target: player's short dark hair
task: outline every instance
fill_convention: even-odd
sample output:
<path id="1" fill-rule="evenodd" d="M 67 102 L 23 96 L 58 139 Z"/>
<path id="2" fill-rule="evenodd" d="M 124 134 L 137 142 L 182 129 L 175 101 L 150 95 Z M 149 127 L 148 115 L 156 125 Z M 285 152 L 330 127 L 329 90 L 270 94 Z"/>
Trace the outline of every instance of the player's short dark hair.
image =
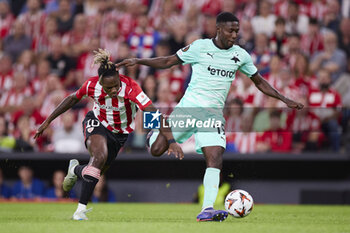
<path id="1" fill-rule="evenodd" d="M 103 49 L 98 49 L 98 51 L 94 51 L 94 64 L 99 64 L 100 66 L 98 69 L 98 75 L 100 80 L 100 82 L 103 77 L 111 76 L 115 76 L 118 72 L 116 71 L 116 67 L 114 63 L 110 60 L 110 54 L 107 50 Z"/>
<path id="2" fill-rule="evenodd" d="M 221 12 L 223 13 L 219 13 L 216 18 L 216 24 L 220 23 L 233 22 L 239 22 L 239 20 L 236 16 L 229 12 Z"/>

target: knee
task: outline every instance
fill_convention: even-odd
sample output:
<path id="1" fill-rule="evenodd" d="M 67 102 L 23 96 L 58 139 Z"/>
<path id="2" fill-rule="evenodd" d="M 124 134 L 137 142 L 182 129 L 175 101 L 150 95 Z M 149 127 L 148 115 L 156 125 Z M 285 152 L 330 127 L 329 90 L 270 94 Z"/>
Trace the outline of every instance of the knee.
<path id="1" fill-rule="evenodd" d="M 222 168 L 222 156 L 218 156 L 216 157 L 217 156 L 213 157 L 213 159 L 208 160 L 207 163 L 207 167 L 209 167 L 216 168 L 221 170 Z"/>
<path id="2" fill-rule="evenodd" d="M 158 157 L 162 155 L 165 151 L 167 148 L 165 146 L 154 144 L 153 146 L 152 144 L 150 151 L 152 155 L 153 156 Z"/>
<path id="3" fill-rule="evenodd" d="M 221 169 L 222 165 L 222 161 L 223 161 L 222 155 L 218 153 L 214 153 L 209 156 L 207 156 L 207 167 L 211 167 Z"/>

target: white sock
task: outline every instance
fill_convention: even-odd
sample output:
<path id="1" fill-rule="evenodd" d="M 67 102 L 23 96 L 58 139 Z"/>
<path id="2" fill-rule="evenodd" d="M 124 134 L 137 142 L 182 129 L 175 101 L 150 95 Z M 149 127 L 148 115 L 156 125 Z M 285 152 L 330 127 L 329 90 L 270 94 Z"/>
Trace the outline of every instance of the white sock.
<path id="1" fill-rule="evenodd" d="M 78 206 L 76 212 L 78 212 L 86 210 L 87 205 L 86 205 L 79 203 L 78 202 Z"/>

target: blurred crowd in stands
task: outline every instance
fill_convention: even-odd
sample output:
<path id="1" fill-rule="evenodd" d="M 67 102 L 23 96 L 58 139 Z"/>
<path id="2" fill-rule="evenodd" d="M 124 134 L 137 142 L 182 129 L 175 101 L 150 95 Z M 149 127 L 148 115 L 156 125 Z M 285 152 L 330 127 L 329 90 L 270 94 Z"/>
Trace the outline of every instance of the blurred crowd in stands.
<path id="1" fill-rule="evenodd" d="M 30 167 L 25 165 L 18 168 L 18 180 L 13 182 L 11 186 L 3 175 L 1 168 L 0 169 L 0 200 L 24 201 L 22 200 L 39 201 L 66 201 L 70 199 L 78 199 L 75 191 L 78 191 L 75 189 L 73 189 L 67 193 L 63 191 L 62 185 L 64 178 L 66 174 L 62 170 L 58 170 L 54 171 L 51 180 L 43 181 L 37 178 L 35 178 L 33 169 Z M 91 202 L 97 203 L 98 202 L 116 202 L 116 197 L 112 190 L 108 188 L 105 175 L 102 175 L 94 190 L 93 194 L 91 198 Z M 49 181 L 47 184 L 44 182 Z"/>
<path id="2" fill-rule="evenodd" d="M 115 62 L 132 57 L 150 57 L 170 55 L 198 38 L 212 38 L 216 36 L 215 16 L 222 11 L 233 12 L 240 20 L 240 31 L 237 43 L 249 52 L 262 75 L 283 94 L 305 104 L 305 109 L 296 112 L 286 109 L 284 103 L 262 95 L 248 78 L 238 73 L 227 98 L 225 113 L 226 121 L 227 151 L 242 153 L 269 152 L 335 151 L 340 152 L 349 151 L 350 131 L 350 0 L 262 0 L 101 0 L 22 0 L 14 1 L 0 0 L 0 151 L 50 151 L 66 153 L 85 152 L 81 123 L 85 115 L 92 107 L 91 100 L 83 100 L 71 110 L 54 121 L 42 137 L 34 142 L 33 136 L 40 123 L 48 116 L 64 97 L 78 89 L 81 84 L 90 77 L 97 75 L 97 67 L 92 65 L 93 51 L 100 47 L 109 50 Z M 189 65 L 180 65 L 164 70 L 157 70 L 144 66 L 125 67 L 119 72 L 137 80 L 151 100 L 165 113 L 169 113 L 183 95 L 190 80 L 191 70 Z M 139 114 L 135 131 L 130 138 L 127 148 L 144 148 L 145 138 L 141 115 Z M 194 151 L 193 137 L 184 146 L 185 151 Z"/>

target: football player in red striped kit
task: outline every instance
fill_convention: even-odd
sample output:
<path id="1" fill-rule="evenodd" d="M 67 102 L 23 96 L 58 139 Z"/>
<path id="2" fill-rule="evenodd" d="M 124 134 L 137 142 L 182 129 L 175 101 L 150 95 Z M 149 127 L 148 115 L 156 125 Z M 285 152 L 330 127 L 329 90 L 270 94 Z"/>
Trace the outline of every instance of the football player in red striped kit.
<path id="1" fill-rule="evenodd" d="M 156 109 L 137 83 L 129 77 L 123 75 L 119 75 L 114 64 L 110 60 L 110 55 L 108 51 L 100 49 L 95 52 L 94 60 L 94 64 L 99 64 L 98 75 L 87 80 L 79 90 L 65 98 L 42 124 L 37 131 L 34 138 L 38 138 L 54 119 L 72 107 L 85 97 L 91 97 L 94 101 L 94 105 L 93 110 L 87 113 L 83 123 L 83 127 L 85 138 L 85 144 L 91 156 L 88 164 L 80 166 L 78 161 L 74 159 L 70 160 L 68 171 L 63 183 L 63 189 L 68 192 L 74 185 L 78 177 L 82 179 L 82 188 L 78 206 L 73 216 L 73 220 L 87 220 L 86 212 L 89 211 L 86 207 L 101 174 L 106 171 L 116 157 L 118 152 L 127 139 L 129 134 L 134 130 L 135 124 L 134 120 L 136 112 L 136 106 L 143 111 L 156 112 Z M 165 133 L 169 146 L 168 154 L 172 153 L 177 157 L 182 159 L 184 155 L 181 149 L 176 143 L 170 129 L 161 127 L 160 131 Z"/>

